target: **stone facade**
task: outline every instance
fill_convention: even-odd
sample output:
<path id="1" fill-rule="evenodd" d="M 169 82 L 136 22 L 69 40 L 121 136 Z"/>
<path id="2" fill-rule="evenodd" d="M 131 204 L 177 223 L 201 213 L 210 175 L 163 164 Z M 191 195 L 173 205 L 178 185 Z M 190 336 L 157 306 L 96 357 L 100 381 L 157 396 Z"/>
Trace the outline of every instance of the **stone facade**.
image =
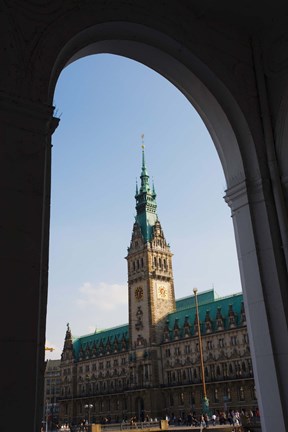
<path id="1" fill-rule="evenodd" d="M 97 423 L 108 417 L 113 421 L 121 421 L 135 416 L 140 420 L 146 418 L 182 416 L 191 411 L 200 411 L 203 395 L 198 328 L 196 311 L 195 296 L 191 296 L 175 301 L 172 262 L 172 255 L 156 212 L 156 190 L 150 187 L 143 151 L 141 182 L 140 190 L 136 189 L 136 217 L 127 256 L 129 304 L 129 323 L 124 325 L 77 338 L 73 338 L 69 324 L 67 328 L 61 362 L 61 398 L 60 421 L 65 422 L 79 422 L 85 418 Z M 211 410 L 220 410 L 232 408 L 254 409 L 257 405 L 243 299 L 240 293 L 219 299 L 212 290 L 198 294 L 199 315 L 203 349 L 205 381 Z"/>
<path id="2" fill-rule="evenodd" d="M 49 426 L 57 424 L 59 420 L 59 403 L 61 379 L 60 366 L 61 360 L 47 360 L 46 363 L 44 379 L 44 401 L 43 420 L 48 421 Z"/>

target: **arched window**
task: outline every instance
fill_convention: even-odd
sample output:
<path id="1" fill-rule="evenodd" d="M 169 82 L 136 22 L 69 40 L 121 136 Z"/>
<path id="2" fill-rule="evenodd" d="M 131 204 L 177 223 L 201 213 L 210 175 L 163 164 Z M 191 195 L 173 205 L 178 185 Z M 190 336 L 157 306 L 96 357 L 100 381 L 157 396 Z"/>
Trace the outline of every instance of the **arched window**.
<path id="1" fill-rule="evenodd" d="M 245 395 L 243 387 L 241 386 L 239 389 L 239 399 L 240 401 L 244 401 L 245 399 Z"/>

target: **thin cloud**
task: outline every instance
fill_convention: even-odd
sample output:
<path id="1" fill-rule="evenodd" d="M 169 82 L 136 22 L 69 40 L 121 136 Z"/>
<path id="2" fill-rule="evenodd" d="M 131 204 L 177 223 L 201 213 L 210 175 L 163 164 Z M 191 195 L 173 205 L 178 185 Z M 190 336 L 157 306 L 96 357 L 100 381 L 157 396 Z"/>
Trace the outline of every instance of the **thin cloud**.
<path id="1" fill-rule="evenodd" d="M 94 285 L 90 282 L 85 282 L 79 289 L 80 296 L 76 300 L 76 304 L 82 309 L 96 306 L 98 310 L 106 311 L 110 312 L 116 310 L 119 306 L 123 306 L 128 304 L 128 297 L 127 286 L 118 284 L 111 284 L 104 282 Z"/>

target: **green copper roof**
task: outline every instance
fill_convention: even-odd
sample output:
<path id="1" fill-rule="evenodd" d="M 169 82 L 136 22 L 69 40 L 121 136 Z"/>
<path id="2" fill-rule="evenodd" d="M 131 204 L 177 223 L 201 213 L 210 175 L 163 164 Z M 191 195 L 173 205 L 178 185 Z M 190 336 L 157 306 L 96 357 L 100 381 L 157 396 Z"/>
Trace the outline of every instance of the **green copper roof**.
<path id="1" fill-rule="evenodd" d="M 71 337 L 73 344 L 74 357 L 76 362 L 95 356 L 111 354 L 117 349 L 117 352 L 127 352 L 129 349 L 129 327 L 126 323 L 125 325 L 115 327 L 99 331 L 79 337 Z M 217 331 L 217 325 L 216 321 L 217 315 L 221 314 L 223 321 L 223 326 L 225 330 L 229 329 L 229 312 L 235 314 L 235 326 L 244 325 L 242 320 L 244 311 L 243 300 L 243 294 L 239 293 L 225 297 L 215 298 L 214 290 L 209 290 L 198 294 L 199 317 L 201 325 L 201 333 L 205 336 L 205 319 L 208 313 L 211 320 L 211 332 Z M 189 335 L 194 336 L 194 325 L 196 312 L 195 303 L 195 295 L 176 300 L 176 311 L 167 315 L 166 322 L 166 327 L 168 327 L 169 337 L 169 341 L 173 341 L 175 337 L 175 326 L 179 328 L 178 338 L 182 338 L 186 335 L 187 323 L 189 326 Z"/>
<path id="2" fill-rule="evenodd" d="M 199 317 L 201 325 L 201 330 L 204 325 L 205 319 L 207 312 L 208 312 L 212 322 L 212 331 L 216 331 L 216 315 L 220 310 L 224 323 L 224 329 L 229 329 L 229 310 L 232 309 L 235 314 L 236 322 L 237 326 L 241 324 L 241 312 L 243 305 L 243 294 L 239 293 L 225 297 L 220 297 L 215 299 L 214 290 L 210 290 L 203 293 L 198 293 L 198 301 Z M 173 330 L 175 323 L 179 326 L 180 332 L 179 336 L 181 337 L 184 330 L 184 323 L 189 321 L 192 336 L 194 333 L 193 327 L 196 313 L 195 300 L 195 296 L 193 295 L 176 301 L 176 311 L 169 314 L 166 321 L 171 334 L 171 340 L 173 340 Z M 206 334 L 204 330 L 202 334 Z"/>
<path id="3" fill-rule="evenodd" d="M 137 213 L 135 219 L 136 223 L 138 223 L 141 229 L 141 232 L 146 243 L 152 239 L 153 227 L 158 219 L 156 211 L 157 207 L 155 189 L 153 184 L 152 192 L 150 188 L 149 177 L 146 166 L 144 148 L 142 150 L 142 168 L 140 177 L 141 179 L 141 185 L 138 193 L 138 186 L 136 183 L 136 193 L 135 197 L 136 201 L 136 211 Z"/>
<path id="4" fill-rule="evenodd" d="M 95 348 L 98 353 L 100 346 L 106 347 L 109 342 L 112 347 L 117 339 L 119 352 L 121 349 L 121 343 L 124 338 L 127 343 L 128 348 L 128 332 L 129 328 L 128 324 L 123 325 L 99 331 L 86 335 L 82 336 L 78 338 L 73 338 L 73 348 L 76 361 L 80 360 L 79 359 L 79 354 L 81 349 L 85 352 L 87 348 L 91 350 Z"/>
<path id="5" fill-rule="evenodd" d="M 195 307 L 195 296 L 193 295 L 191 296 L 185 297 L 178 300 L 176 300 L 176 310 L 179 310 L 188 308 Z M 197 299 L 198 297 L 198 305 L 204 304 L 209 302 L 213 302 L 215 299 L 215 293 L 213 289 L 212 290 L 208 290 L 198 294 Z"/>

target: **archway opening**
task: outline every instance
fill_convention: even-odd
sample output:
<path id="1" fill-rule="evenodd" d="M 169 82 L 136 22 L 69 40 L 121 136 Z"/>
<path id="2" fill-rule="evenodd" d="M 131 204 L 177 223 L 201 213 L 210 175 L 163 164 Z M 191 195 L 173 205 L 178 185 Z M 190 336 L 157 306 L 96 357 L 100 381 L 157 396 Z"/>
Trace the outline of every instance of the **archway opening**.
<path id="1" fill-rule="evenodd" d="M 62 117 L 53 139 L 52 189 L 49 299 L 47 344 L 58 348 L 53 354 L 47 353 L 50 358 L 60 358 L 67 320 L 79 335 L 127 322 L 127 269 L 123 257 L 129 244 L 134 215 L 136 178 L 139 178 L 141 165 L 141 133 L 145 132 L 146 157 L 149 174 L 153 177 L 158 198 L 158 214 L 174 255 L 173 264 L 176 298 L 190 296 L 194 285 L 203 291 L 213 288 L 221 296 L 239 292 L 241 288 L 232 222 L 229 209 L 223 199 L 227 185 L 215 148 L 203 121 L 187 99 L 169 82 L 151 69 L 137 62 L 114 55 L 100 54 L 84 58 L 68 66 L 60 77 L 55 95 L 56 114 Z M 56 336 L 60 324 L 63 331 Z"/>
<path id="2" fill-rule="evenodd" d="M 74 335 L 80 336 L 128 322 L 127 295 L 127 271 L 123 256 L 129 243 L 134 213 L 135 177 L 139 177 L 141 160 L 141 132 L 145 132 L 146 157 L 149 174 L 153 176 L 158 198 L 158 214 L 174 255 L 173 261 L 176 298 L 190 296 L 195 285 L 203 292 L 213 288 L 220 297 L 240 291 L 240 280 L 230 211 L 223 199 L 226 188 L 226 181 L 213 143 L 201 118 L 178 89 L 157 73 L 138 62 L 114 55 L 98 54 L 74 62 L 62 72 L 55 95 L 56 115 L 61 115 L 61 123 L 53 138 L 52 199 L 49 305 L 48 310 L 47 345 L 57 347 L 52 357 L 59 358 L 62 352 L 66 321 L 70 323 Z M 81 383 L 81 393 L 93 391 L 93 384 Z M 93 401 L 93 411 L 97 405 Z M 68 411 L 65 415 L 71 419 Z"/>

